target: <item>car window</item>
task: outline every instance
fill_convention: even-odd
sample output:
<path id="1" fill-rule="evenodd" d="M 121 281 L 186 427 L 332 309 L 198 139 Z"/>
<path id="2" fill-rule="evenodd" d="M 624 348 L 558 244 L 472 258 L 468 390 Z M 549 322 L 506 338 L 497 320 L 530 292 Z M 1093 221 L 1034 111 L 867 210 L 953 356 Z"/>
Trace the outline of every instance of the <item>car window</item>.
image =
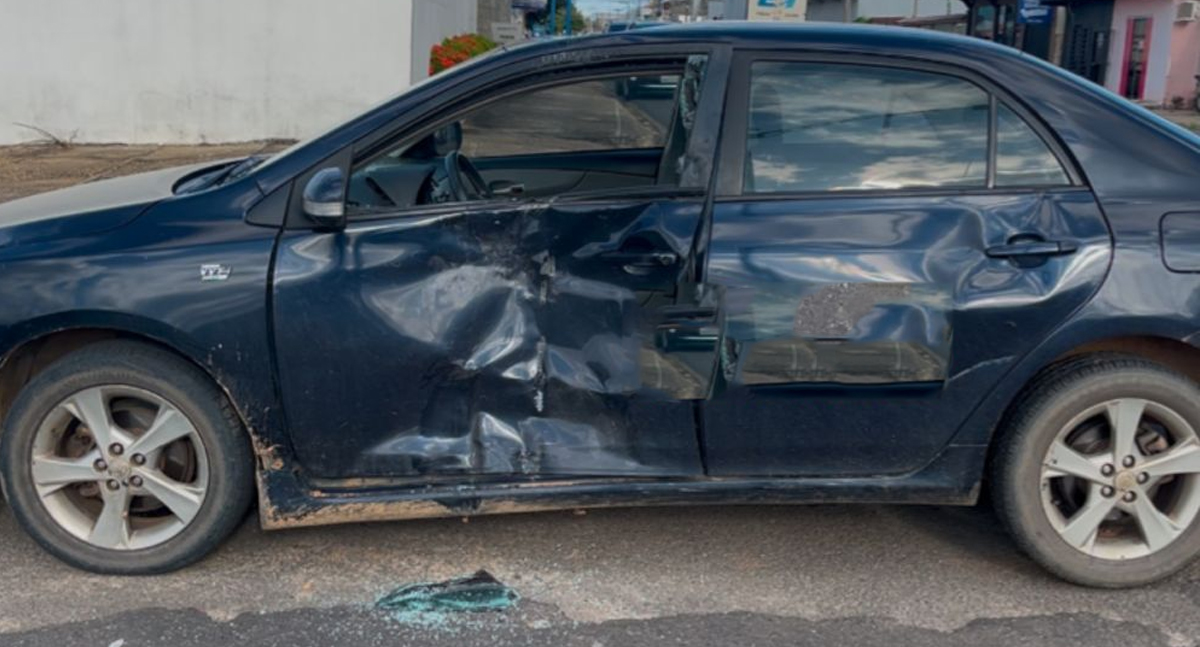
<path id="1" fill-rule="evenodd" d="M 1061 164 L 1045 143 L 1028 124 L 1007 106 L 998 105 L 996 143 L 997 148 L 995 182 L 996 186 L 1044 186 L 1067 185 L 1070 181 Z"/>
<path id="2" fill-rule="evenodd" d="M 677 74 L 652 74 L 582 81 L 518 94 L 499 99 L 465 115 L 461 121 L 463 132 L 462 152 L 473 158 L 485 159 L 494 157 L 601 150 L 614 150 L 662 147 L 666 140 L 673 113 L 675 93 L 682 75 Z"/>
<path id="3" fill-rule="evenodd" d="M 756 62 L 751 67 L 750 102 L 746 148 L 745 191 L 756 193 L 940 187 L 984 187 L 987 179 L 989 96 L 984 90 L 966 81 L 937 73 L 871 66 L 801 62 Z"/>
<path id="4" fill-rule="evenodd" d="M 695 161 L 686 154 L 695 123 L 707 67 L 707 55 L 693 55 L 679 60 L 676 73 L 669 63 L 656 63 L 644 72 L 562 81 L 557 85 L 505 95 L 478 103 L 453 117 L 446 116 L 419 135 L 404 134 L 383 150 L 357 162 L 352 168 L 346 194 L 347 214 L 368 217 L 420 206 L 476 200 L 540 199 L 571 193 L 618 192 L 634 188 L 695 186 L 704 180 L 689 175 Z M 539 160 L 537 156 L 580 152 L 569 165 L 558 159 Z M 635 151 L 612 156 L 611 151 Z"/>

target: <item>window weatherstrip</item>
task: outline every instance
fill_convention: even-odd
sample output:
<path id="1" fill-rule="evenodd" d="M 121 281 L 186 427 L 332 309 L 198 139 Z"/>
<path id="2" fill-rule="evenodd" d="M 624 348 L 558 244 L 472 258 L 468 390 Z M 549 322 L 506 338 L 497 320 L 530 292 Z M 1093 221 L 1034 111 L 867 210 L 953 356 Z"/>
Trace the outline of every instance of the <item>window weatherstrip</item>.
<path id="1" fill-rule="evenodd" d="M 989 106 L 988 131 L 986 179 L 986 189 L 996 189 L 998 138 L 998 99 L 994 93 L 988 92 Z"/>

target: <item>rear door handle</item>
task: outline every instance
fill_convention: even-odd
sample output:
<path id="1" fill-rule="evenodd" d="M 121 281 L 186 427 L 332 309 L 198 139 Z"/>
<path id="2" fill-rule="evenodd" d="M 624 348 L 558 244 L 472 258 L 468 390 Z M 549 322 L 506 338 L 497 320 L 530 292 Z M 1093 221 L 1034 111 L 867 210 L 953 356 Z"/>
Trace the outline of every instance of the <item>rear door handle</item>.
<path id="1" fill-rule="evenodd" d="M 992 258 L 1021 258 L 1054 256 L 1074 253 L 1078 248 L 1077 242 L 1069 241 L 1024 240 L 990 247 L 985 250 L 986 255 Z"/>

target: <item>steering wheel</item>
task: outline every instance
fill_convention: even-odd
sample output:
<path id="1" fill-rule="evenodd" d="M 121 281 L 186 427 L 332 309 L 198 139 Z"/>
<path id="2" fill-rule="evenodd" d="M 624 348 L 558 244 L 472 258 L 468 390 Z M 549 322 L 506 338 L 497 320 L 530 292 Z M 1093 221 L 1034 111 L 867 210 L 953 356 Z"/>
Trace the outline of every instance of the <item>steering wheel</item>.
<path id="1" fill-rule="evenodd" d="M 464 155 L 456 150 L 446 155 L 444 159 L 444 169 L 450 189 L 456 200 L 462 202 L 474 200 L 489 199 L 494 197 L 486 182 L 473 163 Z"/>

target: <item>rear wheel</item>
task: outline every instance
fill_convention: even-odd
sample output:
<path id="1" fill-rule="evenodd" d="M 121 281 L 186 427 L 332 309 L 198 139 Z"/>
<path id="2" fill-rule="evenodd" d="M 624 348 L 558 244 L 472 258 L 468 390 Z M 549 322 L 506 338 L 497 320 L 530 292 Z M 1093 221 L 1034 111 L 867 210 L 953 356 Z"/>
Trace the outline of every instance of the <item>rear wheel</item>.
<path id="1" fill-rule="evenodd" d="M 95 572 L 132 574 L 159 572 L 181 567 L 203 556 L 227 536 L 244 516 L 252 496 L 252 456 L 247 439 L 225 396 L 196 367 L 160 349 L 120 340 L 86 347 L 52 364 L 22 390 L 7 417 L 0 447 L 5 491 L 20 523 L 43 547 L 70 564 Z"/>
<path id="2" fill-rule="evenodd" d="M 1046 568 L 1070 581 L 1092 586 L 1117 587 L 1147 584 L 1175 572 L 1200 553 L 1200 390 L 1192 381 L 1157 365 L 1137 359 L 1106 356 L 1073 359 L 1046 373 L 1020 402 L 1000 436 L 993 477 L 995 508 L 1021 548 Z"/>

